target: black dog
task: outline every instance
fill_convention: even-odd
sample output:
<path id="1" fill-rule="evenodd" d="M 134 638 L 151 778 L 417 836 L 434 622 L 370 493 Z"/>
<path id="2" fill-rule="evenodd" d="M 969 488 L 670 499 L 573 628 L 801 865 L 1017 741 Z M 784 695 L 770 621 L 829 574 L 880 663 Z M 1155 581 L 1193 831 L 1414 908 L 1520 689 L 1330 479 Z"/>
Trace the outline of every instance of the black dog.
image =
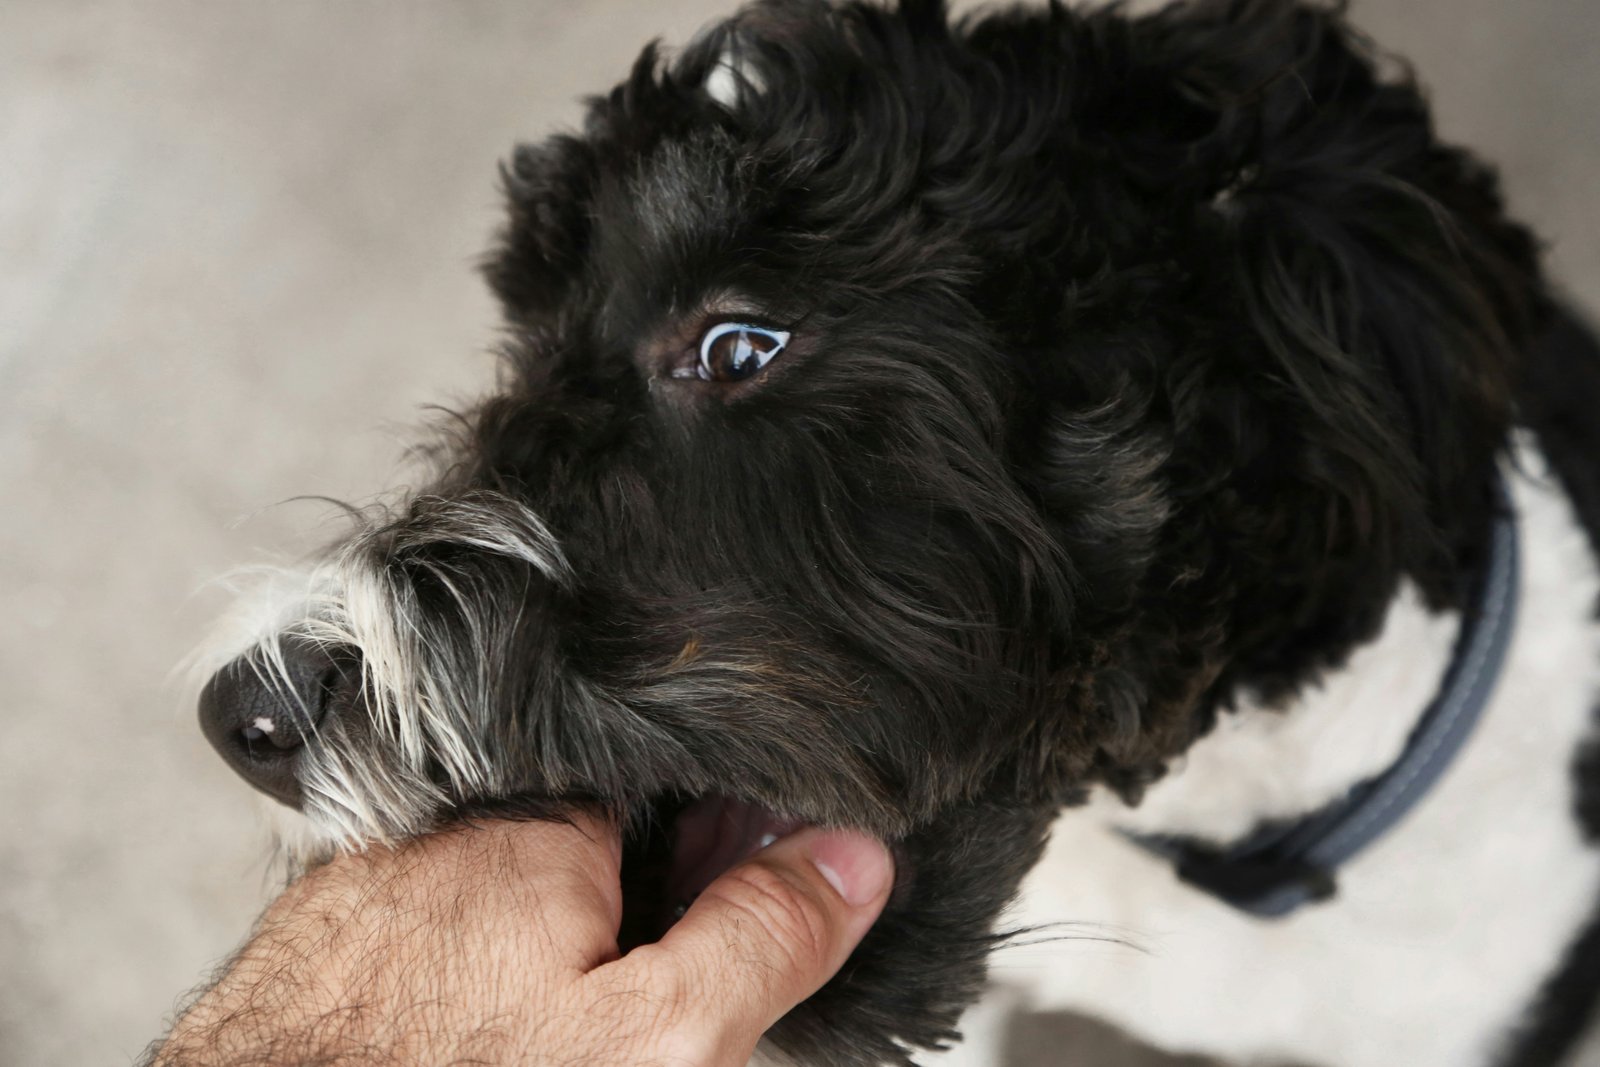
<path id="1" fill-rule="evenodd" d="M 1592 406 L 1600 397 L 1600 357 L 1545 293 L 1531 236 L 1504 214 L 1490 170 L 1434 136 L 1424 100 L 1331 11 L 1278 0 L 1202 0 L 1134 18 L 1117 10 L 1015 9 L 951 24 L 938 2 L 906 0 L 899 9 L 771 0 L 711 30 L 670 62 L 647 48 L 624 84 L 591 103 L 582 132 L 519 149 L 503 172 L 511 219 L 486 271 L 511 325 L 499 390 L 442 432 L 432 487 L 363 521 L 310 577 L 310 594 L 210 684 L 201 709 L 209 735 L 249 780 L 307 815 L 326 845 L 415 834 L 468 811 L 547 813 L 575 803 L 601 803 L 628 823 L 626 941 L 652 940 L 711 877 L 673 852 L 685 827 L 723 826 L 736 859 L 797 822 L 862 827 L 894 844 L 900 877 L 888 910 L 843 972 L 771 1033 L 776 1046 L 811 1064 L 906 1062 L 913 1050 L 949 1042 L 1008 926 L 998 922 L 1067 806 L 1025 922 L 1115 922 L 1119 936 L 1206 930 L 1206 959 L 1157 944 L 1121 988 L 1068 938 L 1027 985 L 1030 1004 L 1095 1010 L 1171 1045 L 1343 1065 L 1489 1063 L 1589 913 L 1600 865 L 1582 845 L 1568 766 L 1587 726 L 1595 566 L 1563 496 L 1500 472 L 1516 424 L 1531 426 L 1591 532 L 1600 528 Z M 1228 851 L 1259 828 L 1319 812 L 1399 760 L 1406 788 L 1442 776 L 1440 791 L 1345 872 L 1301 861 L 1289 882 L 1320 900 L 1277 919 L 1248 914 L 1295 858 L 1256 862 L 1242 891 Z M 1492 585 L 1508 490 L 1523 514 L 1520 636 L 1499 630 L 1474 670 L 1499 688 L 1438 730 L 1423 710 Z M 1577 949 L 1525 1051 L 1538 1064 L 1579 1026 L 1600 964 Z M 1426 762 L 1454 749 L 1473 714 L 1538 744 L 1475 740 L 1448 775 Z M 1386 703 L 1347 695 L 1364 677 L 1397 680 Z M 1487 879 L 1478 865 L 1497 848 L 1508 871 Z"/>

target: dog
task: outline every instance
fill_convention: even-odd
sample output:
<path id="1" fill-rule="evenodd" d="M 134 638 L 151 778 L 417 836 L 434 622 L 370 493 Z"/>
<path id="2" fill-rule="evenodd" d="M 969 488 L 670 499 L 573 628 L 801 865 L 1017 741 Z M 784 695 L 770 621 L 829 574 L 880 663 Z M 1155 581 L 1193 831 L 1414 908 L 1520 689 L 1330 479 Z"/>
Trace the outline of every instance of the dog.
<path id="1" fill-rule="evenodd" d="M 1541 276 L 1535 239 L 1505 212 L 1491 169 L 1435 135 L 1421 91 L 1331 8 L 1290 0 L 1194 0 L 1147 14 L 1047 5 L 952 18 L 940 4 L 760 0 L 670 57 L 649 46 L 620 86 L 589 103 L 582 129 L 518 148 L 502 171 L 509 218 L 484 268 L 507 321 L 502 377 L 491 396 L 436 428 L 426 489 L 365 510 L 205 687 L 204 731 L 245 779 L 299 814 L 298 858 L 415 835 L 475 812 L 537 817 L 597 804 L 626 826 L 624 946 L 655 939 L 718 872 L 677 853 L 682 836 L 714 834 L 730 863 L 798 824 L 860 827 L 892 845 L 899 873 L 889 906 L 843 972 L 771 1031 L 761 1056 L 810 1065 L 902 1064 L 958 1040 L 961 1015 L 984 991 L 1016 1011 L 1085 1011 L 1173 1051 L 1345 1067 L 1553 1063 L 1585 1024 L 1600 976 L 1600 759 L 1591 716 L 1600 665 L 1595 539 L 1600 530 L 1600 346 Z M 1004 1053 L 975 1037 L 951 1054 L 996 1063 Z"/>

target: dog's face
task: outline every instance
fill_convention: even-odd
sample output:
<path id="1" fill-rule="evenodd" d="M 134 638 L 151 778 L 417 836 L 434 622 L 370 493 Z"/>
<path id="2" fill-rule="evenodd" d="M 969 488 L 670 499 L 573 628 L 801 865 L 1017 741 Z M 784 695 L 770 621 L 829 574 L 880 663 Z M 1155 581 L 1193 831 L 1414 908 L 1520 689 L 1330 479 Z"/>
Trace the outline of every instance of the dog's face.
<path id="1" fill-rule="evenodd" d="M 1266 182 L 1262 160 L 1203 127 L 1191 34 L 1232 32 L 1275 70 L 1297 47 L 1298 17 L 1273 4 L 1271 33 L 1210 16 L 1006 16 L 953 32 L 932 4 L 890 12 L 777 3 L 746 13 L 665 66 L 648 52 L 625 84 L 592 104 L 584 132 L 520 150 L 504 171 L 512 217 L 487 271 L 510 322 L 500 390 L 441 430 L 435 484 L 384 512 L 369 512 L 310 578 L 310 595 L 210 684 L 202 713 L 214 742 L 249 779 L 305 813 L 327 841 L 405 837 L 469 810 L 544 812 L 583 802 L 611 809 L 627 824 L 625 941 L 653 939 L 716 873 L 798 823 L 861 827 L 893 844 L 900 876 L 886 914 L 842 974 L 775 1032 L 781 1044 L 831 1062 L 875 1062 L 942 1038 L 980 983 L 996 917 L 1036 855 L 1051 814 L 1097 780 L 1132 794 L 1198 733 L 1236 685 L 1286 690 L 1371 630 L 1403 573 L 1448 599 L 1455 557 L 1434 543 L 1447 518 L 1421 478 L 1472 502 L 1461 528 L 1474 530 L 1484 504 L 1446 476 L 1407 406 L 1410 388 L 1446 388 L 1461 400 L 1452 464 L 1492 454 L 1499 428 L 1496 384 L 1418 361 L 1410 387 L 1384 366 L 1334 365 L 1287 324 L 1316 313 L 1269 291 L 1295 238 L 1257 223 L 1246 181 Z M 1262 278 L 1238 267 L 1249 254 L 1266 260 Z"/>

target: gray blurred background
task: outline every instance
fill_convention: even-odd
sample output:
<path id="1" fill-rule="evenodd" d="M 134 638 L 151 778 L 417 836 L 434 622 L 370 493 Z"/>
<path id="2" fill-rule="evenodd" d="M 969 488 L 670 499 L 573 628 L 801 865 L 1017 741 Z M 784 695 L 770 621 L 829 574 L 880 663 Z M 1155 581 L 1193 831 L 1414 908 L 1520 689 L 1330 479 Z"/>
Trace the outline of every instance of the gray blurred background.
<path id="1" fill-rule="evenodd" d="M 0 0 L 0 1066 L 59 1067 L 127 1063 L 160 1029 L 175 1000 L 240 939 L 272 887 L 264 835 L 251 794 L 208 750 L 170 673 L 227 599 L 207 581 L 239 563 L 298 556 L 334 530 L 325 505 L 281 502 L 299 493 L 362 499 L 393 479 L 406 430 L 424 402 L 471 397 L 491 382 L 495 314 L 472 268 L 496 220 L 495 163 L 513 143 L 577 119 L 576 96 L 609 86 L 650 36 L 680 43 L 732 0 L 378 2 L 155 0 L 141 4 Z M 1551 268 L 1591 311 L 1600 311 L 1600 230 L 1594 222 L 1600 166 L 1600 5 L 1591 0 L 1355 0 L 1355 21 L 1415 61 L 1447 133 L 1501 163 L 1512 202 L 1549 240 Z M 1030 1019 L 1016 1044 L 1052 1050 L 1019 1063 L 1167 1064 L 1079 1024 Z"/>

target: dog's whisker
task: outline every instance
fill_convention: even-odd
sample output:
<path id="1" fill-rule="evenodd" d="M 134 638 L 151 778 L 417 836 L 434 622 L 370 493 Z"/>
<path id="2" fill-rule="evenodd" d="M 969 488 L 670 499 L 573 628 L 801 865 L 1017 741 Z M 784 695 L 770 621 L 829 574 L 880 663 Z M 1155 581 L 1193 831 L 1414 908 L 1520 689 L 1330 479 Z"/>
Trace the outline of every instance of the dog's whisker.
<path id="1" fill-rule="evenodd" d="M 1118 932 L 1118 927 L 1102 923 L 1064 920 L 999 930 L 993 934 L 995 949 L 1019 949 L 1074 942 L 1114 945 L 1142 955 L 1151 955 L 1152 951 L 1139 936 L 1129 932 Z"/>

